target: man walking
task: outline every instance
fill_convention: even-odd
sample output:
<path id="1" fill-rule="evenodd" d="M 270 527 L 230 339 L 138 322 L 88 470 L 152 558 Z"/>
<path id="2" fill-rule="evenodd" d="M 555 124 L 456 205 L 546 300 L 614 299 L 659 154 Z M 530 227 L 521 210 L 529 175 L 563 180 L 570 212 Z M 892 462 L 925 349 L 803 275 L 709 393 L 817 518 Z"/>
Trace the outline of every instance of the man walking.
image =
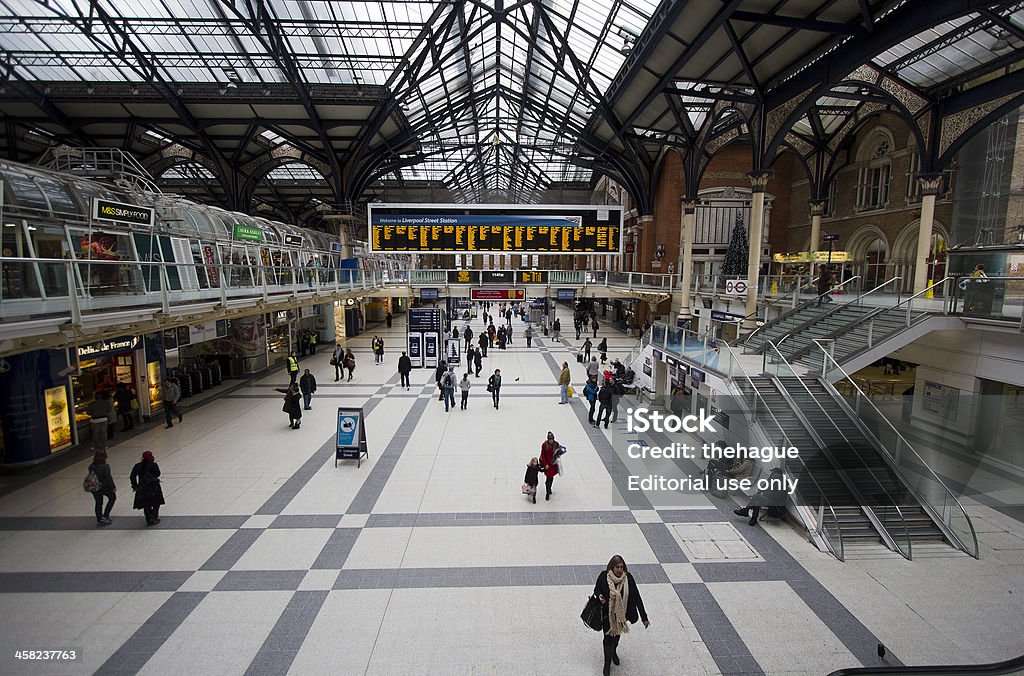
<path id="1" fill-rule="evenodd" d="M 298 360 L 295 356 L 294 351 L 292 351 L 287 358 L 287 371 L 290 377 L 290 381 L 289 385 L 295 385 L 299 370 Z"/>
<path id="2" fill-rule="evenodd" d="M 583 350 L 584 360 L 588 363 L 591 358 L 592 342 L 588 337 L 583 344 L 582 348 Z"/>
<path id="3" fill-rule="evenodd" d="M 593 335 L 593 338 L 596 339 L 599 326 L 595 316 L 595 318 L 593 318 L 591 322 Z"/>
<path id="4" fill-rule="evenodd" d="M 479 377 L 480 372 L 482 368 L 482 357 L 480 349 L 474 350 L 473 361 L 474 359 L 475 377 Z"/>
<path id="5" fill-rule="evenodd" d="M 449 366 L 447 371 L 442 377 L 441 384 L 445 407 L 445 411 L 448 412 L 455 407 L 455 401 L 454 392 L 458 384 L 458 380 L 453 366 Z"/>
<path id="6" fill-rule="evenodd" d="M 344 348 L 338 344 L 333 352 L 331 362 L 334 366 L 335 370 L 335 382 L 339 381 L 343 372 L 344 366 Z"/>
<path id="7" fill-rule="evenodd" d="M 303 398 L 304 410 L 311 410 L 311 398 L 316 389 L 316 382 L 314 377 L 311 373 L 309 369 L 305 369 L 303 376 L 299 380 L 299 387 Z"/>
<path id="8" fill-rule="evenodd" d="M 529 349 L 532 343 L 533 331 L 531 326 L 528 324 L 524 331 L 524 336 L 526 340 L 526 344 Z"/>
<path id="9" fill-rule="evenodd" d="M 163 382 L 162 397 L 166 421 L 166 428 L 173 428 L 172 415 L 177 415 L 179 423 L 183 421 L 183 416 L 178 409 L 177 404 L 182 394 L 175 378 L 168 378 Z"/>
<path id="10" fill-rule="evenodd" d="M 487 388 L 490 393 L 491 391 L 493 404 L 495 409 L 499 409 L 499 399 L 501 383 L 501 374 L 500 369 L 495 369 L 494 373 L 489 378 Z"/>
<path id="11" fill-rule="evenodd" d="M 463 336 L 464 336 L 467 353 L 468 354 L 472 344 L 472 340 L 474 333 L 467 323 L 464 332 Z"/>
<path id="12" fill-rule="evenodd" d="M 410 388 L 410 375 L 412 367 L 410 357 L 408 357 L 405 351 L 403 351 L 398 361 L 398 369 L 401 379 L 401 386 L 404 386 L 408 391 Z"/>

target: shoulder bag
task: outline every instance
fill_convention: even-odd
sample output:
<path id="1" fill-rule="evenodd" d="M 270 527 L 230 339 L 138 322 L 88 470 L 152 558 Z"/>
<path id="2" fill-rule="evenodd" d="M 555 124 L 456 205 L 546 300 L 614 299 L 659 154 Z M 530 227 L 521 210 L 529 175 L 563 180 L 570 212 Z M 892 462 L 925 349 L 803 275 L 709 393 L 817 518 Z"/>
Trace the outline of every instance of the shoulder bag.
<path id="1" fill-rule="evenodd" d="M 603 628 L 603 608 L 601 602 L 595 595 L 590 595 L 580 617 L 585 625 L 595 631 L 601 631 Z"/>

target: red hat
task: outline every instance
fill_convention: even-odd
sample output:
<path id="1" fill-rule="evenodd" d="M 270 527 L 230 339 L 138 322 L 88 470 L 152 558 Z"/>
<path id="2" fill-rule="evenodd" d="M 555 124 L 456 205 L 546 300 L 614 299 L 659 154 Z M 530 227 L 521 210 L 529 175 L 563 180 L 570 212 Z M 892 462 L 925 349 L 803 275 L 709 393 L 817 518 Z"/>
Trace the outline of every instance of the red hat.
<path id="1" fill-rule="evenodd" d="M 153 460 L 154 458 L 154 454 L 150 451 L 145 451 L 142 455 L 142 459 L 145 460 Z"/>

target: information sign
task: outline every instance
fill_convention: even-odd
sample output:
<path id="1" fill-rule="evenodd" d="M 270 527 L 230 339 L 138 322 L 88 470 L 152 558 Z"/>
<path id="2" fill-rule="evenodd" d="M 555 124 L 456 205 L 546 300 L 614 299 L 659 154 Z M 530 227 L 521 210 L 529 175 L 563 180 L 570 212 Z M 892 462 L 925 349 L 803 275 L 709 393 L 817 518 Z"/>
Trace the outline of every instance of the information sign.
<path id="1" fill-rule="evenodd" d="M 365 431 L 365 418 L 362 408 L 353 408 L 339 407 L 337 416 L 336 451 L 335 467 L 340 459 L 357 459 L 357 468 L 361 466 L 361 458 L 364 456 L 368 457 L 368 452 Z"/>
<path id="2" fill-rule="evenodd" d="M 292 246 L 301 247 L 303 242 L 303 236 L 290 234 L 285 234 L 284 239 L 284 244 L 287 246 Z"/>
<path id="3" fill-rule="evenodd" d="M 471 300 L 477 300 L 500 301 L 520 301 L 525 300 L 525 289 L 471 289 Z"/>
<path id="4" fill-rule="evenodd" d="M 442 316 L 440 308 L 410 308 L 408 311 L 408 330 L 420 332 L 440 332 L 442 327 Z"/>
<path id="5" fill-rule="evenodd" d="M 576 289 L 557 289 L 557 300 L 575 300 L 576 296 Z"/>
<path id="6" fill-rule="evenodd" d="M 835 234 L 826 234 L 822 236 L 822 241 L 827 242 L 832 242 L 839 241 L 841 235 Z"/>
<path id="7" fill-rule="evenodd" d="M 745 279 L 734 279 L 732 280 L 726 280 L 725 295 L 742 296 L 746 295 L 748 288 L 748 281 Z"/>
<path id="8" fill-rule="evenodd" d="M 548 284 L 548 271 L 524 270 L 515 271 L 517 283 L 524 284 Z"/>
<path id="9" fill-rule="evenodd" d="M 436 288 L 420 288 L 420 296 L 421 300 L 437 300 L 439 297 L 439 290 Z"/>
<path id="10" fill-rule="evenodd" d="M 513 284 L 515 280 L 515 272 L 510 270 L 505 271 L 481 271 L 482 283 L 487 284 Z"/>
<path id="11" fill-rule="evenodd" d="M 447 281 L 451 284 L 480 284 L 480 271 L 474 270 L 456 270 L 447 272 Z"/>
<path id="12" fill-rule="evenodd" d="M 370 234 L 370 248 L 372 252 L 481 253 L 493 252 L 550 254 L 617 253 L 621 251 L 622 223 L 622 208 L 617 206 L 565 205 L 526 206 L 518 205 L 434 205 L 412 204 L 370 204 L 368 211 Z"/>

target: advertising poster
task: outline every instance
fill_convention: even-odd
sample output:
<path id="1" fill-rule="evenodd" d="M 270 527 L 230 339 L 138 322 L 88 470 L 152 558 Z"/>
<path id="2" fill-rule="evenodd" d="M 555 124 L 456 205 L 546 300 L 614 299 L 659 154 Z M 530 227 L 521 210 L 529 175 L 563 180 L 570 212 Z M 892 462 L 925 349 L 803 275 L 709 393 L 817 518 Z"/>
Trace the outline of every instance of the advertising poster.
<path id="1" fill-rule="evenodd" d="M 358 449 L 360 439 L 359 434 L 360 412 L 352 410 L 339 410 L 339 414 L 337 428 L 337 440 L 336 445 L 338 449 Z"/>
<path id="2" fill-rule="evenodd" d="M 147 380 L 149 393 L 150 409 L 153 412 L 162 410 L 162 394 L 161 389 L 160 366 L 159 360 L 147 363 Z"/>
<path id="3" fill-rule="evenodd" d="M 72 441 L 71 432 L 71 427 L 66 387 L 62 385 L 44 390 L 44 398 L 47 420 L 50 449 L 52 453 L 71 445 Z"/>

